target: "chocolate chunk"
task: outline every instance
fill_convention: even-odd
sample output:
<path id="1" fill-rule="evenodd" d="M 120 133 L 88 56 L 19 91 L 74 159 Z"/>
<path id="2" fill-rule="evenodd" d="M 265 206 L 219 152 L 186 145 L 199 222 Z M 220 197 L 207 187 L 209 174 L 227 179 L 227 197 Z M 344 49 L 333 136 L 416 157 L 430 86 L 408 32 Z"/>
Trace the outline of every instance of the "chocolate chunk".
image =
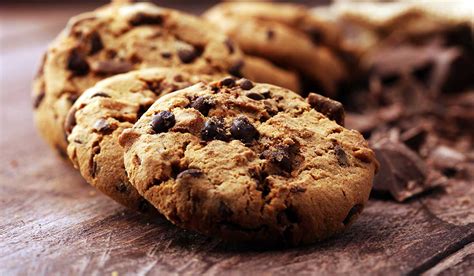
<path id="1" fill-rule="evenodd" d="M 303 193 L 308 189 L 298 186 L 294 186 L 290 188 L 290 192 L 295 193 Z"/>
<path id="2" fill-rule="evenodd" d="M 104 134 L 108 134 L 112 132 L 115 128 L 116 130 L 116 126 L 113 126 L 107 122 L 108 121 L 104 119 L 100 119 L 96 121 L 93 127 L 93 129 L 97 132 Z"/>
<path id="3" fill-rule="evenodd" d="M 257 92 L 248 92 L 247 94 L 246 92 L 246 97 L 247 97 L 254 100 L 263 100 L 266 98 L 263 95 Z"/>
<path id="4" fill-rule="evenodd" d="M 102 40 L 100 34 L 97 32 L 93 32 L 90 36 L 90 46 L 89 55 L 93 55 L 100 51 L 104 48 Z"/>
<path id="5" fill-rule="evenodd" d="M 191 177 L 193 178 L 197 178 L 203 175 L 203 172 L 201 170 L 197 169 L 188 169 L 179 173 L 177 176 L 178 179 L 183 178 Z"/>
<path id="6" fill-rule="evenodd" d="M 277 220 L 280 225 L 285 225 L 295 223 L 299 223 L 300 221 L 299 215 L 298 214 L 296 210 L 293 206 L 288 206 L 284 211 L 279 213 L 277 217 Z"/>
<path id="7" fill-rule="evenodd" d="M 414 69 L 412 73 L 415 78 L 422 83 L 427 84 L 429 83 L 429 80 L 434 68 L 434 62 L 430 61 L 426 63 L 417 68 Z"/>
<path id="8" fill-rule="evenodd" d="M 401 76 L 395 73 L 391 73 L 391 74 L 382 75 L 380 78 L 382 85 L 387 86 L 392 86 L 399 82 L 401 77 Z"/>
<path id="9" fill-rule="evenodd" d="M 133 26 L 150 25 L 160 25 L 163 23 L 163 19 L 162 15 L 158 15 L 148 14 L 140 12 L 141 13 L 137 13 L 134 17 L 130 19 L 129 23 Z"/>
<path id="10" fill-rule="evenodd" d="M 73 107 L 69 112 L 65 122 L 65 130 L 67 134 L 69 134 L 71 133 L 73 128 L 75 127 L 77 123 L 76 120 L 76 116 L 77 108 Z"/>
<path id="11" fill-rule="evenodd" d="M 162 52 L 161 55 L 164 59 L 168 59 L 172 57 L 172 53 L 168 52 Z"/>
<path id="12" fill-rule="evenodd" d="M 208 116 L 209 111 L 213 108 L 215 104 L 213 100 L 211 98 L 204 96 L 199 96 L 191 103 L 190 107 L 195 109 L 205 116 Z"/>
<path id="13" fill-rule="evenodd" d="M 323 114 L 340 125 L 344 126 L 345 113 L 344 110 L 343 105 L 339 102 L 323 96 L 313 93 L 309 93 L 307 100 L 308 102 L 314 109 Z"/>
<path id="14" fill-rule="evenodd" d="M 253 88 L 254 86 L 253 82 L 251 82 L 251 81 L 247 79 L 242 79 L 244 80 L 241 80 L 240 84 L 240 88 L 244 90 L 249 90 Z M 251 98 L 248 95 L 247 93 L 247 97 Z"/>
<path id="15" fill-rule="evenodd" d="M 180 49 L 178 52 L 178 56 L 183 63 L 188 64 L 194 62 L 194 60 L 200 56 L 202 55 L 203 49 L 198 47 L 194 47 L 191 49 Z"/>
<path id="16" fill-rule="evenodd" d="M 173 113 L 168 111 L 161 111 L 161 112 L 153 116 L 150 124 L 155 133 L 160 133 L 165 132 L 172 128 L 175 124 L 176 122 L 175 117 Z"/>
<path id="17" fill-rule="evenodd" d="M 246 144 L 251 144 L 253 140 L 255 140 L 259 138 L 259 133 L 257 129 L 252 125 L 248 119 L 248 118 L 242 116 L 235 119 L 232 124 L 230 130 L 231 133 L 233 138 L 241 141 Z"/>
<path id="18" fill-rule="evenodd" d="M 33 100 L 33 106 L 36 110 L 37 109 L 43 100 L 45 96 L 45 92 L 44 90 L 40 90 L 40 92 L 38 94 L 34 95 Z"/>
<path id="19" fill-rule="evenodd" d="M 390 193 L 396 201 L 401 202 L 413 196 L 429 190 L 438 185 L 444 182 L 445 179 L 437 172 L 429 169 L 423 161 L 417 154 L 401 143 L 390 140 L 387 138 L 382 138 L 378 141 L 373 141 L 371 145 L 375 152 L 377 160 L 380 162 L 380 168 L 374 179 L 374 188 L 373 186 L 374 195 Z"/>
<path id="20" fill-rule="evenodd" d="M 123 73 L 129 72 L 129 71 L 133 70 L 133 66 L 134 65 L 129 62 L 125 61 L 113 60 L 107 60 L 103 61 L 99 61 L 92 64 L 91 67 L 92 71 L 93 71 L 99 74 L 109 75 L 113 75 Z"/>
<path id="21" fill-rule="evenodd" d="M 235 46 L 233 41 L 229 38 L 227 40 L 226 38 L 225 44 L 228 49 L 229 53 L 232 54 L 235 52 Z"/>
<path id="22" fill-rule="evenodd" d="M 263 152 L 261 156 L 266 159 L 270 161 L 271 163 L 275 164 L 281 169 L 287 172 L 291 172 L 292 168 L 292 163 L 290 159 L 290 155 L 287 147 L 278 147 L 276 148 L 271 150 L 267 150 Z"/>
<path id="23" fill-rule="evenodd" d="M 309 28 L 304 31 L 309 35 L 313 44 L 318 45 L 322 43 L 324 38 L 324 34 L 319 30 L 315 28 Z"/>
<path id="24" fill-rule="evenodd" d="M 243 60 L 239 60 L 233 65 L 229 68 L 229 73 L 234 76 L 239 78 L 242 77 L 242 73 L 241 71 L 243 67 L 245 64 Z"/>
<path id="25" fill-rule="evenodd" d="M 201 138 L 206 141 L 216 140 L 220 140 L 224 141 L 228 140 L 228 139 L 225 126 L 223 120 L 214 117 L 205 122 L 203 129 L 201 131 Z"/>
<path id="26" fill-rule="evenodd" d="M 118 182 L 120 183 L 117 183 L 115 187 L 116 187 L 116 190 L 120 193 L 128 193 L 129 191 L 129 187 L 126 183 L 122 182 Z"/>
<path id="27" fill-rule="evenodd" d="M 220 81 L 220 85 L 222 86 L 231 87 L 235 86 L 235 84 L 236 84 L 234 79 L 229 77 L 230 78 L 226 78 Z"/>
<path id="28" fill-rule="evenodd" d="M 98 93 L 94 93 L 91 97 L 91 98 L 98 97 L 110 98 L 110 95 L 106 94 L 108 93 L 102 92 L 96 92 Z"/>
<path id="29" fill-rule="evenodd" d="M 75 50 L 72 50 L 68 58 L 67 67 L 68 70 L 72 71 L 73 74 L 77 76 L 83 76 L 85 75 L 89 72 L 90 68 L 88 63 L 84 54 L 80 53 L 77 49 L 73 49 Z"/>
<path id="30" fill-rule="evenodd" d="M 148 202 L 144 199 L 140 199 L 139 203 L 137 208 L 139 212 L 144 213 L 151 212 L 149 211 L 154 209 L 149 202 Z"/>
<path id="31" fill-rule="evenodd" d="M 274 36 L 275 38 L 275 34 L 274 30 L 270 29 L 268 29 L 266 35 L 267 33 L 267 40 L 273 40 Z"/>
<path id="32" fill-rule="evenodd" d="M 347 215 L 343 221 L 343 224 L 346 225 L 353 221 L 354 217 L 362 212 L 363 208 L 363 205 L 361 204 L 357 204 L 352 207 Z"/>
<path id="33" fill-rule="evenodd" d="M 349 160 L 344 150 L 339 145 L 335 145 L 334 150 L 334 152 L 338 161 L 339 165 L 343 167 L 348 167 L 350 163 L 349 164 Z"/>

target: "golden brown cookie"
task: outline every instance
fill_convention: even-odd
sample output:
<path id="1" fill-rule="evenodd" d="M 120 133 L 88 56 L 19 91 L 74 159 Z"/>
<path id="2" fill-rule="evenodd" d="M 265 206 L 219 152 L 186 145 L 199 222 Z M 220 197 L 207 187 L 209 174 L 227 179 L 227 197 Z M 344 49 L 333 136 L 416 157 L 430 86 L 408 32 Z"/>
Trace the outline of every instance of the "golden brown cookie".
<path id="1" fill-rule="evenodd" d="M 346 129 L 316 110 L 296 93 L 276 86 L 254 83 L 245 79 L 226 78 L 208 85 L 201 83 L 162 97 L 156 101 L 133 127 L 124 131 L 120 137 L 120 143 L 125 149 L 124 161 L 130 181 L 142 195 L 173 223 L 184 228 L 234 241 L 251 241 L 275 245 L 294 245 L 315 242 L 341 232 L 354 222 L 367 202 L 377 164 L 373 153 L 359 132 Z M 336 120 L 340 120 L 342 116 L 330 112 L 341 113 L 340 106 L 322 97 L 313 96 L 311 101 L 314 106 Z"/>
<path id="2" fill-rule="evenodd" d="M 67 143 L 63 127 L 67 113 L 74 102 L 85 90 L 104 78 L 136 69 L 161 66 L 165 67 L 182 68 L 188 71 L 203 74 L 226 73 L 240 63 L 243 58 L 239 49 L 224 35 L 220 33 L 208 23 L 194 16 L 177 11 L 158 7 L 150 3 L 124 4 L 115 3 L 91 12 L 82 14 L 71 19 L 66 28 L 48 48 L 35 83 L 33 93 L 36 123 L 40 132 L 49 144 L 64 155 Z"/>
<path id="3" fill-rule="evenodd" d="M 134 210 L 145 211 L 148 205 L 129 182 L 123 165 L 123 151 L 118 142 L 118 138 L 124 129 L 130 128 L 155 100 L 165 94 L 187 87 L 204 80 L 210 80 L 209 76 L 192 74 L 169 68 L 154 68 L 140 70 L 114 76 L 99 82 L 93 87 L 85 91 L 72 107 L 68 115 L 65 128 L 68 135 L 68 154 L 75 167 L 79 169 L 86 181 L 116 201 Z"/>
<path id="4" fill-rule="evenodd" d="M 229 35 L 243 50 L 247 54 L 265 58 L 276 64 L 297 70 L 307 78 L 318 84 L 327 93 L 333 95 L 342 81 L 348 77 L 344 48 L 340 33 L 336 25 L 325 22 L 310 14 L 304 6 L 292 4 L 262 3 L 225 3 L 219 4 L 205 13 L 204 17 Z"/>

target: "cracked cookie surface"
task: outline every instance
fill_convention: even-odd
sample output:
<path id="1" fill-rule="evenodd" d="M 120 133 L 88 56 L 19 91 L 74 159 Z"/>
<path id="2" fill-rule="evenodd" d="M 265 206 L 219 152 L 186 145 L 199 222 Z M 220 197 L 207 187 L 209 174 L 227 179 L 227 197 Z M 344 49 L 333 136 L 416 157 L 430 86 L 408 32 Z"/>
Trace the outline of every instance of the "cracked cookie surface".
<path id="1" fill-rule="evenodd" d="M 75 101 L 85 90 L 104 78 L 142 68 L 159 67 L 183 68 L 188 71 L 200 74 L 229 73 L 244 59 L 241 52 L 226 35 L 220 33 L 208 23 L 194 16 L 170 9 L 161 8 L 149 3 L 114 3 L 97 10 L 74 17 L 69 21 L 67 26 L 47 50 L 33 87 L 33 99 L 35 120 L 39 130 L 48 143 L 62 155 L 66 155 L 67 143 L 63 127 L 67 113 Z"/>
<path id="2" fill-rule="evenodd" d="M 124 131 L 119 139 L 125 150 L 124 161 L 130 181 L 145 198 L 173 223 L 184 228 L 234 241 L 251 241 L 276 245 L 294 245 L 315 242 L 341 232 L 355 220 L 367 202 L 377 164 L 373 153 L 360 133 L 345 128 L 328 118 L 340 119 L 341 115 L 321 114 L 296 93 L 276 86 L 254 83 L 245 79 L 224 78 L 220 81 L 207 84 L 198 84 L 162 97 L 156 101 L 133 127 Z M 331 102 L 314 96 L 311 101 L 325 112 L 340 112 L 336 105 L 329 109 Z"/>
<path id="3" fill-rule="evenodd" d="M 153 68 L 140 70 L 114 76 L 99 82 L 93 87 L 85 91 L 72 107 L 67 117 L 65 129 L 68 136 L 68 155 L 74 166 L 78 168 L 87 182 L 118 202 L 132 209 L 144 212 L 153 211 L 128 180 L 123 163 L 123 151 L 118 142 L 118 137 L 124 129 L 130 128 L 147 109 L 161 96 L 205 80 L 209 81 L 211 77 L 206 75 L 197 75 L 184 72 L 179 70 L 166 68 Z"/>

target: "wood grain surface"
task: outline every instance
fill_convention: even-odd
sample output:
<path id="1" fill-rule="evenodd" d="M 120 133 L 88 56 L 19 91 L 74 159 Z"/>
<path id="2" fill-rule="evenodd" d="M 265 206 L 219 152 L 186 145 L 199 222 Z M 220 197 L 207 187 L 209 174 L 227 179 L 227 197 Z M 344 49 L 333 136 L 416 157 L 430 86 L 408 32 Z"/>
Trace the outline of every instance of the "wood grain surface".
<path id="1" fill-rule="evenodd" d="M 81 275 L 116 274 L 120 275 L 173 274 L 222 274 L 227 273 L 247 275 L 274 274 L 349 274 L 353 275 L 378 274 L 474 275 L 474 183 L 457 183 L 413 199 L 403 204 L 381 199 L 372 199 L 359 220 L 346 233 L 322 243 L 304 247 L 274 250 L 267 250 L 246 245 L 227 244 L 217 240 L 181 230 L 160 218 L 148 218 L 127 210 L 97 192 L 83 181 L 78 172 L 57 158 L 39 137 L 33 124 L 30 97 L 30 85 L 41 55 L 47 44 L 64 25 L 69 16 L 91 8 L 87 6 L 34 8 L 25 7 L 0 7 L 0 78 L 0 275 Z"/>

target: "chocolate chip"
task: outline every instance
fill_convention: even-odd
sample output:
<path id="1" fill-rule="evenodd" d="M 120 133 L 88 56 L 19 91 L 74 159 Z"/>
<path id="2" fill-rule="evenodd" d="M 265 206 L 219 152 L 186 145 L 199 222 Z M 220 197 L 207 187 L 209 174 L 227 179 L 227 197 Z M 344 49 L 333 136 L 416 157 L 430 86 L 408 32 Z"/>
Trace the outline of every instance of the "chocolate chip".
<path id="1" fill-rule="evenodd" d="M 428 84 L 428 81 L 432 73 L 435 66 L 434 62 L 430 61 L 432 62 L 428 62 L 420 67 L 413 70 L 413 74 L 417 80 L 423 83 Z"/>
<path id="2" fill-rule="evenodd" d="M 262 157 L 268 160 L 272 163 L 278 166 L 282 170 L 287 172 L 291 172 L 292 168 L 292 164 L 289 151 L 287 147 L 277 147 L 274 149 L 272 149 L 264 151 L 261 156 Z"/>
<path id="3" fill-rule="evenodd" d="M 133 70 L 133 66 L 134 65 L 129 62 L 125 61 L 113 60 L 103 60 L 105 61 L 100 61 L 93 63 L 91 67 L 92 71 L 93 71 L 99 74 L 109 75 L 113 75 L 127 72 Z"/>
<path id="4" fill-rule="evenodd" d="M 183 63 L 187 64 L 191 63 L 202 54 L 203 50 L 203 49 L 196 47 L 191 48 L 193 49 L 180 49 L 178 52 L 178 56 Z"/>
<path id="5" fill-rule="evenodd" d="M 168 52 L 162 52 L 161 55 L 164 59 L 168 59 L 172 57 L 172 53 Z"/>
<path id="6" fill-rule="evenodd" d="M 220 83 L 222 86 L 231 87 L 235 86 L 235 84 L 236 84 L 234 79 L 229 77 L 230 78 L 226 78 L 220 81 Z"/>
<path id="7" fill-rule="evenodd" d="M 298 223 L 300 220 L 297 212 L 294 207 L 290 206 L 283 211 L 278 214 L 277 219 L 278 224 L 282 225 L 286 225 L 294 223 Z"/>
<path id="8" fill-rule="evenodd" d="M 336 156 L 338 162 L 340 166 L 344 167 L 348 167 L 350 163 L 349 162 L 348 158 L 344 150 L 339 145 L 335 145 L 334 150 L 334 152 Z"/>
<path id="9" fill-rule="evenodd" d="M 141 199 L 138 204 L 138 211 L 142 213 L 146 213 L 153 209 L 153 208 L 150 203 L 145 200 L 146 199 Z"/>
<path id="10" fill-rule="evenodd" d="M 45 96 L 45 92 L 46 91 L 42 90 L 36 95 L 34 95 L 33 100 L 33 106 L 36 110 L 37 109 L 43 100 Z"/>
<path id="11" fill-rule="evenodd" d="M 203 172 L 201 170 L 197 169 L 188 169 L 179 173 L 176 178 L 181 178 L 190 177 L 195 178 L 199 177 L 203 175 Z"/>
<path id="12" fill-rule="evenodd" d="M 97 161 L 96 163 L 93 156 L 90 160 L 89 158 L 89 173 L 93 179 L 94 178 L 97 174 Z"/>
<path id="13" fill-rule="evenodd" d="M 110 98 L 110 95 L 106 94 L 108 93 L 102 92 L 98 92 L 94 94 L 89 98 L 99 97 Z"/>
<path id="14" fill-rule="evenodd" d="M 160 133 L 168 131 L 168 130 L 174 126 L 176 122 L 174 114 L 168 111 L 163 111 L 153 116 L 151 120 L 151 126 L 155 133 Z"/>
<path id="15" fill-rule="evenodd" d="M 385 86 L 392 86 L 400 80 L 400 75 L 399 75 L 395 73 L 391 74 L 387 74 L 380 77 L 381 83 Z"/>
<path id="16" fill-rule="evenodd" d="M 234 76 L 237 77 L 242 77 L 242 73 L 241 71 L 244 65 L 244 61 L 243 60 L 239 60 L 233 65 L 229 68 L 229 73 Z"/>
<path id="17" fill-rule="evenodd" d="M 116 184 L 116 190 L 120 193 L 128 193 L 129 189 L 129 186 L 123 182 L 120 182 Z"/>
<path id="18" fill-rule="evenodd" d="M 88 63 L 86 59 L 85 60 L 85 55 L 81 53 L 76 49 L 72 50 L 68 58 L 67 67 L 68 70 L 72 71 L 74 75 L 79 76 L 83 76 L 87 74 L 89 72 L 90 68 Z"/>
<path id="19" fill-rule="evenodd" d="M 290 188 L 290 192 L 295 193 L 302 193 L 306 191 L 308 189 L 298 186 L 294 186 Z"/>
<path id="20" fill-rule="evenodd" d="M 235 46 L 233 42 L 229 37 L 227 40 L 226 38 L 225 44 L 228 49 L 229 53 L 229 54 L 233 54 L 235 51 Z"/>
<path id="21" fill-rule="evenodd" d="M 205 116 L 207 116 L 211 108 L 213 108 L 215 104 L 209 97 L 204 96 L 200 96 L 194 100 L 191 104 L 190 107 L 195 109 Z"/>
<path id="22" fill-rule="evenodd" d="M 76 116 L 77 108 L 73 107 L 69 112 L 65 122 L 65 129 L 66 133 L 70 134 L 71 133 L 73 128 L 75 127 L 77 123 L 76 120 Z"/>
<path id="23" fill-rule="evenodd" d="M 318 45 L 322 42 L 324 37 L 323 33 L 319 30 L 315 28 L 311 28 L 306 30 L 307 33 L 310 37 L 313 44 Z"/>
<path id="24" fill-rule="evenodd" d="M 203 129 L 201 131 L 201 138 L 206 141 L 216 140 L 220 140 L 225 141 L 228 139 L 224 123 L 222 119 L 218 119 L 214 117 L 205 122 Z"/>
<path id="25" fill-rule="evenodd" d="M 363 209 L 363 205 L 361 204 L 357 204 L 352 207 L 347 215 L 343 221 L 343 224 L 346 225 L 353 221 L 354 216 L 355 216 L 361 213 L 362 209 Z"/>
<path id="26" fill-rule="evenodd" d="M 254 86 L 254 85 L 251 81 L 247 79 L 243 79 L 240 84 L 240 88 L 244 90 L 249 90 L 253 88 Z M 248 98 L 248 95 L 247 96 Z"/>
<path id="27" fill-rule="evenodd" d="M 138 112 L 137 110 L 137 115 L 136 120 L 140 119 L 146 111 L 150 108 L 151 104 L 141 104 L 139 107 Z"/>
<path id="28" fill-rule="evenodd" d="M 266 98 L 263 95 L 257 92 L 248 92 L 247 94 L 246 92 L 246 97 L 247 97 L 254 100 L 263 100 Z"/>
<path id="29" fill-rule="evenodd" d="M 242 116 L 235 119 L 232 124 L 230 130 L 231 133 L 233 138 L 241 141 L 246 144 L 250 144 L 254 140 L 258 139 L 259 137 L 259 133 L 257 129 L 252 125 L 248 119 L 248 118 Z"/>
<path id="30" fill-rule="evenodd" d="M 129 23 L 133 26 L 148 25 L 160 25 L 163 23 L 163 19 L 162 15 L 156 15 L 141 13 L 142 12 L 138 13 L 134 16 L 134 17 L 130 19 Z"/>
<path id="31" fill-rule="evenodd" d="M 275 34 L 274 30 L 270 29 L 268 29 L 266 35 L 267 33 L 267 40 L 273 40 L 274 36 L 275 38 Z"/>
<path id="32" fill-rule="evenodd" d="M 100 119 L 96 121 L 93 127 L 93 129 L 97 132 L 104 134 L 107 134 L 114 130 L 117 127 L 114 127 L 107 122 L 108 121 L 104 119 Z"/>
<path id="33" fill-rule="evenodd" d="M 342 126 L 344 125 L 345 114 L 343 106 L 341 103 L 324 96 L 314 93 L 310 93 L 307 98 L 308 103 L 316 110 L 337 123 Z"/>
<path id="34" fill-rule="evenodd" d="M 100 51 L 104 48 L 103 43 L 101 37 L 98 32 L 93 32 L 90 36 L 90 46 L 89 55 L 93 55 Z"/>

